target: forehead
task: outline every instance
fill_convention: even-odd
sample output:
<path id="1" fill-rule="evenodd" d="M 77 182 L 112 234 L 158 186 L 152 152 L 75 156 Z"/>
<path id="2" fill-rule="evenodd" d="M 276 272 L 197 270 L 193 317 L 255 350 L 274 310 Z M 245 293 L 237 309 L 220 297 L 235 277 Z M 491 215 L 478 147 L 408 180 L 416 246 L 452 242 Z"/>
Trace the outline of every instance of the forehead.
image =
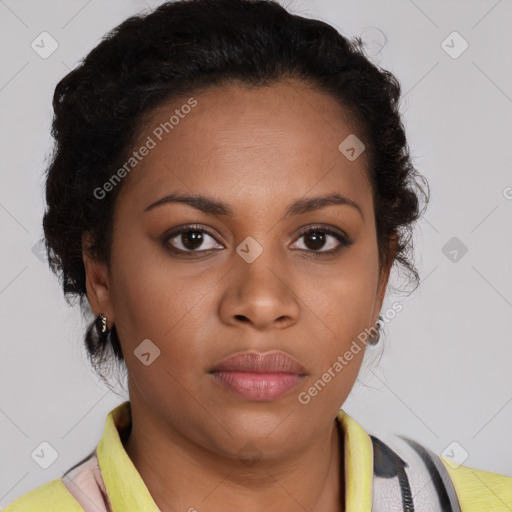
<path id="1" fill-rule="evenodd" d="M 303 196 L 313 189 L 317 192 L 334 190 L 357 197 L 362 203 L 371 191 L 367 177 L 365 152 L 351 162 L 338 148 L 346 138 L 356 134 L 350 118 L 339 102 L 329 95 L 301 82 L 289 81 L 262 87 L 228 84 L 212 87 L 204 91 L 163 104 L 147 116 L 134 151 L 146 145 L 149 149 L 125 179 L 122 195 L 127 195 L 136 203 L 148 203 L 159 195 L 177 190 L 199 192 L 221 197 L 231 196 L 241 201 L 254 197 L 262 198 L 262 190 L 266 190 L 268 201 L 275 201 L 284 196 Z"/>

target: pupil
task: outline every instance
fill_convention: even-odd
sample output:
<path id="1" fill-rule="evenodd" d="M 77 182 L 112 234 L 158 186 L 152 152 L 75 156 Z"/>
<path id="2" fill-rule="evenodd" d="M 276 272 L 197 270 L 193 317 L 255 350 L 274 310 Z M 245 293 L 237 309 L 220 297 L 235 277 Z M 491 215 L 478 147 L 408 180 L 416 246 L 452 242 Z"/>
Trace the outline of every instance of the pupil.
<path id="1" fill-rule="evenodd" d="M 325 238 L 324 234 L 319 234 L 319 232 L 313 231 L 306 236 L 306 244 L 308 248 L 317 249 L 321 249 L 323 245 L 325 242 Z M 313 240 L 313 247 L 309 247 L 311 246 L 307 243 L 308 238 L 309 239 Z"/>
<path id="2" fill-rule="evenodd" d="M 191 250 L 196 248 L 200 246 L 202 242 L 203 237 L 201 232 L 196 231 L 189 231 L 182 234 L 182 240 L 183 244 L 186 248 Z"/>

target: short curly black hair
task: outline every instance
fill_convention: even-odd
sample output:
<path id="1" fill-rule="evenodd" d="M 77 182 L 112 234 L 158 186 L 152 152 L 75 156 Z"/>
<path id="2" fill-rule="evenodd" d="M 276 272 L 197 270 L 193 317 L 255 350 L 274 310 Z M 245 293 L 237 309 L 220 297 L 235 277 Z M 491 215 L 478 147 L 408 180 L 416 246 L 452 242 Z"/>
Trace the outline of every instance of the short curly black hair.
<path id="1" fill-rule="evenodd" d="M 401 87 L 394 75 L 370 62 L 360 36 L 349 40 L 327 23 L 291 14 L 274 0 L 180 0 L 164 3 L 152 12 L 130 17 L 112 30 L 56 87 L 53 99 L 54 115 L 52 129 L 55 147 L 47 172 L 46 187 L 47 208 L 42 221 L 50 269 L 59 277 L 67 302 L 73 296 L 79 296 L 82 307 L 86 301 L 86 276 L 82 256 L 82 237 L 85 232 L 92 234 L 91 253 L 108 266 L 110 259 L 114 205 L 122 183 L 100 201 L 92 192 L 110 179 L 132 150 L 146 117 L 162 103 L 225 83 L 238 83 L 259 87 L 289 79 L 299 80 L 331 95 L 344 107 L 365 146 L 365 156 L 373 192 L 380 265 L 387 261 L 391 237 L 398 237 L 396 260 L 410 274 L 418 287 L 419 276 L 412 259 L 412 226 L 420 216 L 420 195 L 428 203 L 428 183 L 412 164 L 399 109 Z M 109 341 L 93 342 L 92 331 L 97 322 L 92 322 L 86 333 L 86 348 L 96 371 L 101 367 L 107 344 L 112 349 L 118 364 L 124 361 L 114 324 Z"/>

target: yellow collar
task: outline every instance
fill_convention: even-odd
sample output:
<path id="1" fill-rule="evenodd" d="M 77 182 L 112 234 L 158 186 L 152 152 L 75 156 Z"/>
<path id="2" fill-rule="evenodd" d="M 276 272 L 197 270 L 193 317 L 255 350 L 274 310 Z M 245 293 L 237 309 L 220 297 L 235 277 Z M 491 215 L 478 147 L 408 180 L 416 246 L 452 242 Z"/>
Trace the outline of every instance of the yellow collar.
<path id="1" fill-rule="evenodd" d="M 359 424 L 344 411 L 341 409 L 336 417 L 340 421 L 344 435 L 344 448 L 345 458 L 344 462 L 345 478 L 345 511 L 371 512 L 372 508 L 373 461 L 373 446 L 370 437 Z"/>
<path id="2" fill-rule="evenodd" d="M 125 401 L 110 412 L 107 417 L 103 435 L 96 449 L 96 453 L 102 476 L 113 512 L 133 512 L 143 510 L 149 512 L 161 512 L 153 500 L 143 480 L 125 450 L 118 432 L 131 424 L 131 407 L 129 401 Z"/>
<path id="3" fill-rule="evenodd" d="M 110 412 L 107 417 L 103 435 L 97 447 L 96 454 L 113 512 L 133 512 L 141 510 L 148 512 L 161 512 L 152 498 L 143 480 L 125 450 L 120 437 L 120 431 L 128 427 L 131 423 L 131 407 L 129 401 L 125 401 Z M 357 422 L 350 417 L 346 412 L 340 409 L 337 418 L 341 425 L 344 435 L 344 444 L 345 458 L 344 462 L 345 476 L 345 510 L 356 510 L 360 512 L 371 512 L 372 500 L 373 450 L 370 437 Z"/>

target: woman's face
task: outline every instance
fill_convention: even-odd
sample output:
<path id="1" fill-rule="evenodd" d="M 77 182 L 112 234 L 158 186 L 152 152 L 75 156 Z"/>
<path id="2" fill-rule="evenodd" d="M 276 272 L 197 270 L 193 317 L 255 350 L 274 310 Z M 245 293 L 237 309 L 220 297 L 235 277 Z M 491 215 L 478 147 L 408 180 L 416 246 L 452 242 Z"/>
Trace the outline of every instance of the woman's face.
<path id="1" fill-rule="evenodd" d="M 137 155 L 125 168 L 129 170 L 115 205 L 111 271 L 87 259 L 88 297 L 96 313 L 103 312 L 116 325 L 129 374 L 130 398 L 139 420 L 184 437 L 216 453 L 236 457 L 250 445 L 261 456 L 270 458 L 293 452 L 332 427 L 332 421 L 354 385 L 366 347 L 357 337 L 375 324 L 380 310 L 390 268 L 379 275 L 377 244 L 371 186 L 366 176 L 364 152 L 354 159 L 350 150 L 343 153 L 338 146 L 354 132 L 346 123 L 343 109 L 334 99 L 297 81 L 263 88 L 223 85 L 159 108 L 151 118 L 136 147 Z M 226 357 L 249 351 L 264 353 L 280 350 L 304 367 L 303 375 L 288 376 L 237 372 L 210 373 Z M 204 197 L 218 206 L 205 208 L 206 203 L 156 202 L 170 195 Z M 309 202 L 335 193 L 348 199 L 347 204 Z M 336 237 L 337 232 L 351 243 L 347 246 Z M 311 234 L 300 235 L 303 228 L 315 228 Z M 188 226 L 189 233 L 179 234 L 174 231 Z"/>

